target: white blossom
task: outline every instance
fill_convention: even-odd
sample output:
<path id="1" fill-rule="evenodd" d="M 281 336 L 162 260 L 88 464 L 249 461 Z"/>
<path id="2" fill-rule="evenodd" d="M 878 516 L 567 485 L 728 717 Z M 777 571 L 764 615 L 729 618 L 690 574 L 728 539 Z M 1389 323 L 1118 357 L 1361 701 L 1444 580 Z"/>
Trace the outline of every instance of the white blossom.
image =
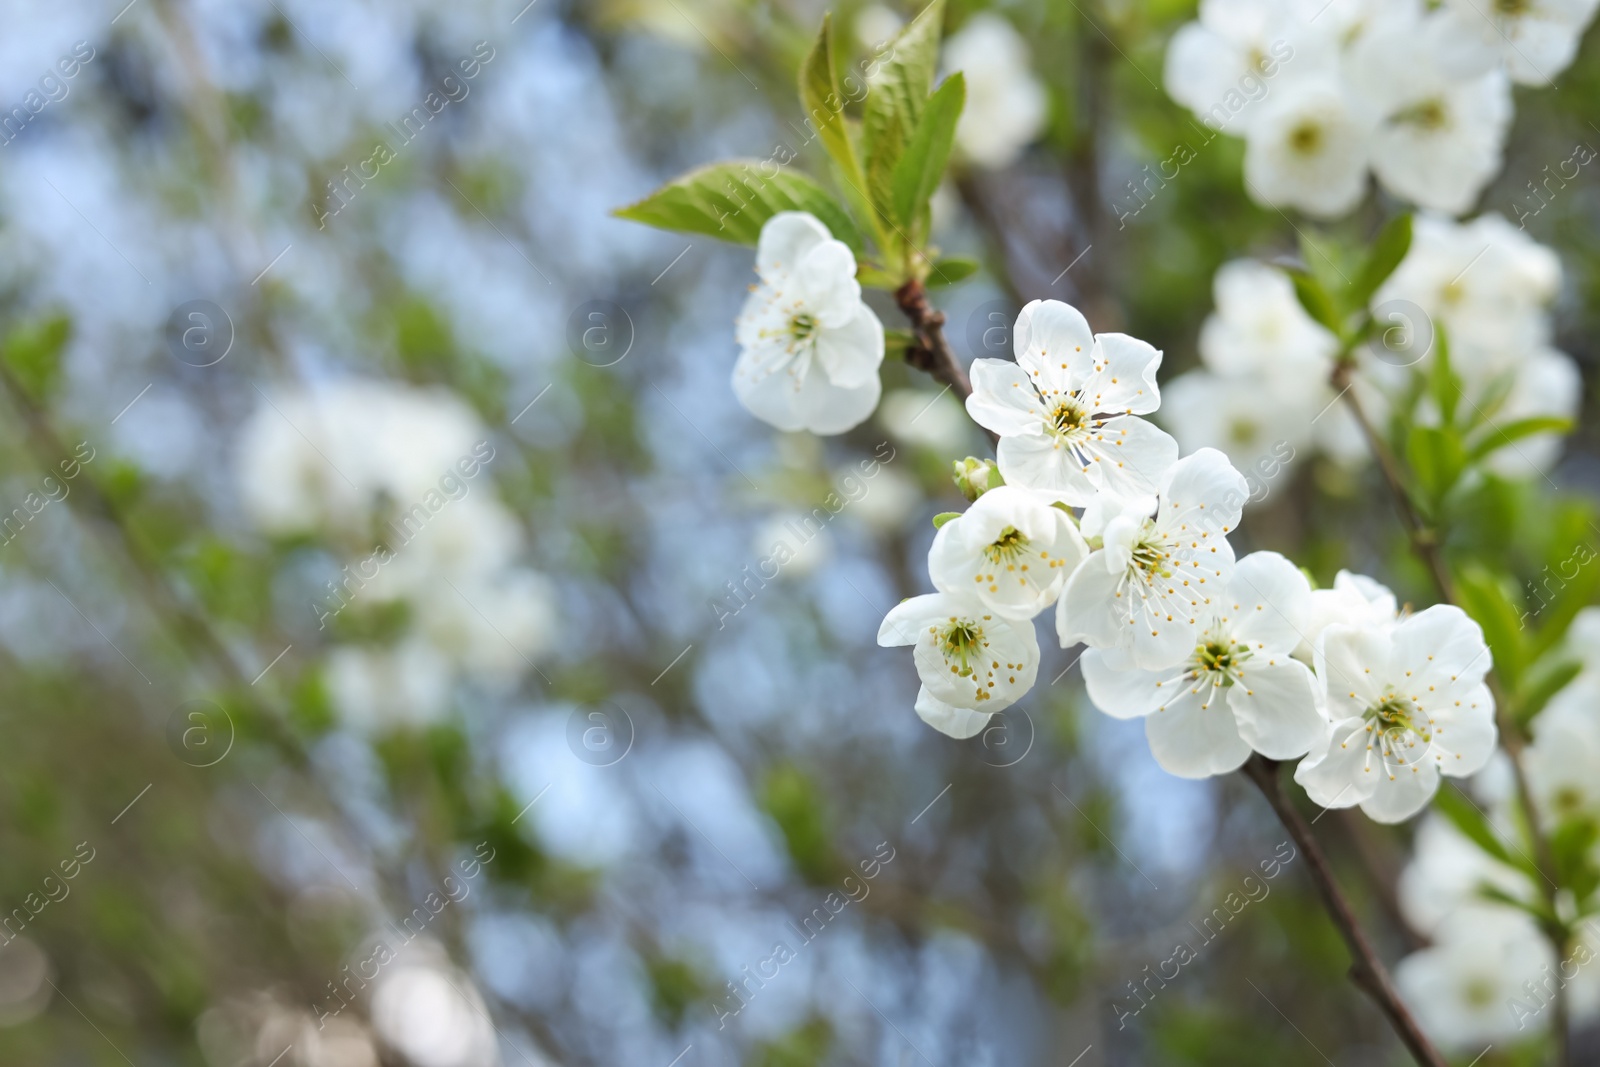
<path id="1" fill-rule="evenodd" d="M 737 321 L 737 337 L 741 350 L 732 377 L 734 392 L 751 413 L 781 430 L 841 434 L 864 421 L 877 405 L 882 388 L 877 374 L 884 355 L 884 330 L 875 313 L 862 301 L 854 254 L 815 217 L 805 212 L 780 212 L 764 223 L 758 246 L 756 268 L 759 278 Z"/>
<path id="2" fill-rule="evenodd" d="M 1000 436 L 996 459 L 1007 483 L 1036 491 L 1073 506 L 1085 506 L 1103 491 L 1125 498 L 1152 494 L 1178 455 L 1177 442 L 1140 416 L 1155 411 L 1161 402 L 1155 376 L 1163 354 L 1146 343 L 1120 333 L 1092 334 L 1082 315 L 1069 305 L 1053 300 L 1032 302 L 1022 309 L 1014 330 L 1015 363 L 991 359 L 975 360 L 971 372 L 973 391 L 965 403 L 972 419 Z"/>
<path id="3" fill-rule="evenodd" d="M 1383 627 L 1396 621 L 1399 615 L 1398 601 L 1392 591 L 1372 578 L 1340 569 L 1331 588 L 1313 590 L 1302 631 L 1302 641 L 1295 655 L 1306 662 L 1313 662 L 1315 641 L 1328 627 L 1337 624 L 1359 627 Z"/>
<path id="4" fill-rule="evenodd" d="M 1127 650 L 1131 665 L 1152 671 L 1174 666 L 1191 654 L 1200 640 L 1201 626 L 1211 602 L 1224 596 L 1234 568 L 1234 555 L 1225 535 L 1237 525 L 1247 493 L 1245 481 L 1218 450 L 1204 449 L 1175 463 L 1164 476 L 1159 495 L 1085 517 L 1085 530 L 1099 532 L 1104 547 L 1090 555 L 1070 577 L 1057 604 L 1056 628 L 1063 648 L 1081 641 L 1094 648 Z"/>
<path id="5" fill-rule="evenodd" d="M 1248 131 L 1244 167 L 1246 191 L 1257 201 L 1272 207 L 1294 207 L 1320 217 L 1341 216 L 1354 208 L 1365 194 L 1369 149 L 1369 129 L 1360 110 L 1337 80 L 1331 78 L 1290 82 L 1265 101 Z"/>
<path id="6" fill-rule="evenodd" d="M 1118 718 L 1143 717 L 1150 750 L 1164 770 L 1182 777 L 1204 777 L 1236 770 L 1254 750 L 1277 760 L 1303 756 L 1320 737 L 1325 722 L 1315 704 L 1311 671 L 1292 656 L 1312 594 L 1307 580 L 1293 564 L 1275 552 L 1256 552 L 1239 560 L 1226 589 L 1197 610 L 1197 641 L 1185 661 L 1161 670 L 1138 670 L 1126 649 L 1085 651 L 1082 668 L 1089 695 L 1099 709 Z"/>
<path id="7" fill-rule="evenodd" d="M 1068 514 L 1024 490 L 1008 485 L 986 491 L 960 516 L 945 523 L 936 534 L 929 556 L 930 577 L 939 592 L 974 596 L 996 614 L 1015 620 L 1028 620 L 1055 602 L 1064 584 L 1089 551 Z"/>
<path id="8" fill-rule="evenodd" d="M 1528 1034 L 1528 1019 L 1540 1015 L 1538 1000 L 1530 1002 L 1523 983 L 1543 981 L 1555 958 L 1531 916 L 1505 908 L 1489 915 L 1476 914 L 1451 921 L 1436 944 L 1403 958 L 1395 970 L 1395 983 L 1429 1037 L 1451 1049 L 1479 1051 L 1487 1044 Z M 1533 1032 L 1550 1025 L 1554 1012 L 1545 1015 Z"/>
<path id="9" fill-rule="evenodd" d="M 1040 655 L 1032 622 L 1008 620 L 994 612 L 973 596 L 938 593 L 909 598 L 890 610 L 879 630 L 878 643 L 882 646 L 914 645 L 914 659 L 922 684 L 915 707 L 919 717 L 942 732 L 957 738 L 971 737 L 982 729 L 992 713 L 1006 709 L 1028 692 L 1035 681 Z"/>
<path id="10" fill-rule="evenodd" d="M 967 101 L 957 124 L 956 142 L 964 156 L 981 166 L 1000 169 L 1014 162 L 1026 146 L 1042 132 L 1048 113 L 1048 97 L 1043 87 L 1031 71 L 1028 45 L 1008 20 L 987 11 L 978 13 L 946 41 L 944 54 L 946 70 L 963 72 Z"/>
<path id="11" fill-rule="evenodd" d="M 1322 633 L 1314 653 L 1322 702 L 1331 721 L 1322 741 L 1298 767 L 1295 776 L 1313 801 L 1325 807 L 1348 807 L 1358 803 L 1374 821 L 1394 823 L 1410 818 L 1425 806 L 1439 786 L 1439 776 L 1469 776 L 1485 765 L 1495 746 L 1494 700 L 1483 681 L 1493 662 L 1478 625 L 1454 605 L 1436 605 L 1387 627 L 1332 625 Z"/>
<path id="12" fill-rule="evenodd" d="M 1583 30 L 1596 12 L 1597 0 L 1517 0 L 1513 2 L 1485 3 L 1480 0 L 1445 0 L 1437 17 L 1438 42 L 1446 57 L 1457 69 L 1470 73 L 1503 65 L 1514 81 L 1526 85 L 1547 86 L 1573 61 Z"/>

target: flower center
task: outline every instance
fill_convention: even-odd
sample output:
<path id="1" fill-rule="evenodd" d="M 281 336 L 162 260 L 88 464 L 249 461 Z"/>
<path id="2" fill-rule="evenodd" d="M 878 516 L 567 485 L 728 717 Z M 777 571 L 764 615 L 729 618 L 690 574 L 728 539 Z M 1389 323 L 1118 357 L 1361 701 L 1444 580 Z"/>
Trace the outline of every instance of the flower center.
<path id="1" fill-rule="evenodd" d="M 1300 154 L 1309 155 L 1315 153 L 1321 146 L 1323 138 L 1323 131 L 1319 125 L 1309 122 L 1302 122 L 1293 128 L 1289 133 L 1288 142 L 1291 149 Z"/>
<path id="2" fill-rule="evenodd" d="M 1191 663 L 1194 676 L 1207 675 L 1220 676 L 1217 683 L 1224 687 L 1233 685 L 1239 666 L 1251 656 L 1248 645 L 1235 642 L 1231 635 L 1215 628 L 1196 647 Z"/>
<path id="3" fill-rule="evenodd" d="M 1381 700 L 1367 709 L 1363 717 L 1370 722 L 1376 722 L 1381 733 L 1414 733 L 1425 741 L 1431 740 L 1431 730 L 1426 719 L 1421 716 L 1418 708 L 1410 698 L 1395 693 L 1391 688 Z"/>
<path id="4" fill-rule="evenodd" d="M 1438 130 L 1448 125 L 1449 114 L 1442 99 L 1434 98 L 1417 103 L 1397 113 L 1394 117 L 1394 122 L 1411 124 L 1425 130 Z"/>
<path id="5" fill-rule="evenodd" d="M 983 554 L 992 564 L 1001 565 L 1014 561 L 1025 552 L 1030 543 L 1029 538 L 1013 527 L 1007 526 L 998 539 L 983 549 Z"/>
<path id="6" fill-rule="evenodd" d="M 1494 0 L 1494 9 L 1496 13 L 1508 17 L 1516 17 L 1528 13 L 1533 5 L 1531 0 Z"/>
<path id="7" fill-rule="evenodd" d="M 1483 977 L 1475 977 L 1468 980 L 1461 989 L 1463 999 L 1468 1006 L 1479 1009 L 1486 1009 L 1494 1005 L 1498 991 L 1493 981 Z"/>
<path id="8" fill-rule="evenodd" d="M 815 332 L 817 324 L 813 316 L 806 313 L 801 313 L 790 319 L 789 332 L 795 341 L 802 342 L 810 338 Z"/>
<path id="9" fill-rule="evenodd" d="M 1551 799 L 1556 810 L 1568 814 L 1577 812 L 1583 805 L 1584 796 L 1581 790 L 1572 785 L 1566 785 L 1557 790 Z"/>
<path id="10" fill-rule="evenodd" d="M 1168 564 L 1171 554 L 1160 541 L 1142 540 L 1135 543 L 1131 552 L 1131 563 L 1142 572 L 1145 577 L 1171 577 L 1171 570 Z"/>
<path id="11" fill-rule="evenodd" d="M 1090 420 L 1089 414 L 1082 406 L 1072 399 L 1064 399 L 1058 403 L 1050 413 L 1051 427 L 1058 436 L 1074 435 L 1087 428 Z"/>
<path id="12" fill-rule="evenodd" d="M 951 664 L 951 671 L 962 677 L 971 677 L 974 673 L 973 660 L 980 655 L 983 645 L 983 628 L 970 620 L 953 620 L 940 637 L 940 650 L 945 660 Z"/>

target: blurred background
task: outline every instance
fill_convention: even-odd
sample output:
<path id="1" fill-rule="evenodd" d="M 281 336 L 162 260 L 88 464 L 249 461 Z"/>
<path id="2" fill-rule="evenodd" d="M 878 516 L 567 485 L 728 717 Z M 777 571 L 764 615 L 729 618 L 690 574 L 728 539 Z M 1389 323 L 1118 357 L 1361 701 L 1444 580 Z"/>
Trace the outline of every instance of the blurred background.
<path id="1" fill-rule="evenodd" d="M 1037 689 L 975 740 L 955 743 L 917 720 L 911 660 L 873 640 L 885 610 L 921 591 L 932 515 L 960 507 L 949 463 L 988 444 L 926 377 L 891 361 L 879 415 L 842 438 L 775 434 L 732 395 L 733 320 L 753 279 L 749 249 L 650 231 L 607 214 L 702 161 L 791 150 L 820 174 L 820 149 L 803 144 L 793 76 L 826 7 L 820 0 L 118 0 L 7 1 L 0 45 L 0 716 L 0 1063 L 279 1067 L 616 1065 L 1405 1063 L 1403 1050 L 1346 977 L 1347 958 L 1261 800 L 1242 780 L 1178 781 L 1154 766 L 1138 724 L 1098 715 L 1050 633 Z M 1194 128 L 1160 86 L 1164 46 L 1193 3 L 1024 0 L 951 3 L 950 28 L 999 17 L 1019 34 L 970 47 L 961 65 L 1030 68 L 1038 88 L 1002 111 L 1038 120 L 998 146 L 971 139 L 936 212 L 936 242 L 985 269 L 937 297 L 961 357 L 1004 354 L 1020 303 L 1052 296 L 1165 349 L 1164 375 L 1191 369 L 1216 267 L 1235 257 L 1294 255 L 1294 229 L 1241 191 L 1242 141 L 1218 137 L 1153 196 L 1132 191 Z M 1543 482 L 1485 482 L 1475 547 L 1529 577 L 1569 553 L 1600 485 L 1593 406 L 1600 187 L 1587 168 L 1525 224 L 1563 263 L 1556 339 L 1585 375 L 1581 427 Z M 1237 547 L 1289 553 L 1326 584 L 1346 566 L 1429 602 L 1373 471 L 1301 448 L 1250 510 Z M 1599 140 L 1600 50 L 1591 34 L 1557 92 L 1519 89 L 1505 171 L 1480 204 L 1513 220 L 1545 171 Z M 1409 832 L 1333 811 L 1316 826 L 1387 959 L 1414 947 L 1394 895 Z M 832 6 L 842 47 L 859 59 L 913 11 L 841 0 Z M 1378 198 L 1326 234 L 1359 242 L 1382 213 Z M 1173 982 L 1147 981 L 1180 941 L 1201 947 Z M 1537 1062 L 1536 1047 L 1489 1050 L 1484 1065 Z M 782 541 L 793 556 L 774 579 L 756 570 Z M 1595 1062 L 1600 1033 L 1583 1032 L 1579 1062 Z"/>

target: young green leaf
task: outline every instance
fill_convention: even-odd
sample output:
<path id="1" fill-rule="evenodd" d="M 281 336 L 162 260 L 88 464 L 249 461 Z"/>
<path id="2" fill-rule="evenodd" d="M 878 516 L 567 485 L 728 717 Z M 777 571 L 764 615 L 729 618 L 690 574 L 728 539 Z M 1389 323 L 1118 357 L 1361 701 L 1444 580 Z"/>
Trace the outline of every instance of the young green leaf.
<path id="1" fill-rule="evenodd" d="M 1453 785 L 1448 784 L 1440 788 L 1435 798 L 1435 807 L 1466 836 L 1492 857 L 1513 868 L 1534 873 L 1533 865 L 1508 849 L 1496 834 L 1482 810 Z"/>
<path id="2" fill-rule="evenodd" d="M 1310 273 L 1304 270 L 1290 269 L 1289 273 L 1298 299 L 1302 306 L 1313 319 L 1333 332 L 1338 336 L 1342 336 L 1342 322 L 1333 300 L 1324 286 Z"/>
<path id="3" fill-rule="evenodd" d="M 1466 466 L 1466 453 L 1459 436 L 1453 429 L 1428 426 L 1411 426 L 1406 439 L 1406 459 L 1431 505 L 1431 511 L 1456 483 Z"/>
<path id="4" fill-rule="evenodd" d="M 1434 359 L 1428 371 L 1428 389 L 1437 407 L 1444 425 L 1453 427 L 1462 394 L 1462 380 L 1454 371 L 1450 359 L 1447 331 L 1441 325 L 1436 328 Z"/>
<path id="5" fill-rule="evenodd" d="M 946 523 L 954 519 L 961 517 L 961 513 L 957 512 L 944 512 L 935 515 L 932 521 L 935 528 L 940 528 Z"/>
<path id="6" fill-rule="evenodd" d="M 1534 720 L 1554 696 L 1576 678 L 1583 668 L 1581 661 L 1556 656 L 1547 656 L 1535 663 L 1526 673 L 1516 703 L 1518 721 L 1525 726 Z"/>
<path id="7" fill-rule="evenodd" d="M 1390 220 L 1380 231 L 1353 285 L 1350 300 L 1355 307 L 1364 306 L 1382 284 L 1393 272 L 1408 252 L 1412 238 L 1412 217 L 1408 212 Z"/>
<path id="8" fill-rule="evenodd" d="M 1502 582 L 1486 568 L 1476 566 L 1467 569 L 1458 576 L 1457 585 L 1462 607 L 1482 628 L 1496 669 L 1506 684 L 1514 689 L 1518 686 L 1529 657 L 1519 606 L 1513 603 Z"/>
<path id="9" fill-rule="evenodd" d="M 863 111 L 863 143 L 869 194 L 883 217 L 893 220 L 897 217 L 894 207 L 893 172 L 921 118 L 932 88 L 943 21 L 944 0 L 933 0 L 892 43 L 875 76 L 870 79 Z"/>
<path id="10" fill-rule="evenodd" d="M 902 226 L 910 227 L 929 202 L 944 172 L 954 140 L 956 126 L 965 102 L 965 77 L 957 71 L 949 77 L 929 99 L 920 119 L 894 169 L 892 177 L 893 206 L 896 218 Z"/>
<path id="11" fill-rule="evenodd" d="M 1517 420 L 1500 426 L 1486 427 L 1470 447 L 1468 457 L 1471 462 L 1479 462 L 1495 452 L 1527 437 L 1545 433 L 1570 433 L 1574 426 L 1570 419 L 1554 416 L 1535 416 Z"/>
<path id="12" fill-rule="evenodd" d="M 933 264 L 926 283 L 929 288 L 937 288 L 953 285 L 979 271 L 979 263 L 975 260 L 963 257 L 948 257 L 939 259 Z"/>
<path id="13" fill-rule="evenodd" d="M 863 179 L 853 144 L 849 122 L 844 114 L 845 98 L 840 86 L 833 48 L 831 14 L 825 14 L 819 35 L 799 70 L 799 98 L 805 113 L 805 123 L 816 135 L 849 182 L 860 184 Z"/>
<path id="14" fill-rule="evenodd" d="M 636 203 L 616 210 L 613 215 L 666 230 L 705 235 L 741 244 L 755 245 L 765 222 L 780 211 L 806 211 L 816 216 L 836 237 L 858 252 L 863 248 L 862 237 L 848 214 L 821 186 L 805 175 L 784 170 L 765 175 L 760 169 L 771 165 L 769 161 L 737 160 L 708 165 L 686 173 Z"/>

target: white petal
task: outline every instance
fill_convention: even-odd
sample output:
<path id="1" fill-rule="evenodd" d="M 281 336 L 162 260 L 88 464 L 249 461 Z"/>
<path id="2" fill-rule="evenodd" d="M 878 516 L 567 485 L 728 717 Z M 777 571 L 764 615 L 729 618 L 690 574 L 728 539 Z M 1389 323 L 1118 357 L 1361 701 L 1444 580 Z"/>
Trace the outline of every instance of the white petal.
<path id="1" fill-rule="evenodd" d="M 1175 439 L 1151 423 L 1135 416 L 1123 415 L 1096 424 L 1094 436 L 1080 444 L 1081 449 L 1091 457 L 1104 490 L 1124 499 L 1155 494 L 1163 479 L 1178 461 L 1179 449 Z"/>
<path id="2" fill-rule="evenodd" d="M 1055 299 L 1031 302 L 1019 316 L 1014 331 L 1014 349 L 1017 362 L 1027 369 L 1041 369 L 1052 364 L 1073 363 L 1075 357 L 1088 354 L 1094 342 L 1094 336 L 1082 314 L 1069 305 Z"/>
<path id="3" fill-rule="evenodd" d="M 1395 667 L 1414 675 L 1405 682 L 1408 688 L 1428 682 L 1464 688 L 1477 685 L 1492 667 L 1492 656 L 1485 643 L 1481 627 L 1455 605 L 1439 604 L 1430 607 L 1400 622 L 1395 628 L 1393 638 Z M 1392 679 L 1398 686 L 1400 679 Z"/>
<path id="4" fill-rule="evenodd" d="M 981 712 L 953 706 L 942 701 L 932 695 L 927 687 L 923 685 L 914 706 L 917 713 L 928 725 L 953 738 L 960 739 L 970 738 L 983 730 L 990 720 L 992 713 L 987 711 Z"/>
<path id="5" fill-rule="evenodd" d="M 805 253 L 793 277 L 793 283 L 808 312 L 824 327 L 840 327 L 853 317 L 861 306 L 860 286 L 855 277 L 856 267 L 854 255 L 844 242 L 830 240 L 814 247 Z"/>
<path id="6" fill-rule="evenodd" d="M 1092 647 L 1115 648 L 1127 643 L 1128 611 L 1118 609 L 1117 590 L 1124 576 L 1122 571 L 1112 573 L 1100 564 L 1097 553 L 1091 555 L 1077 568 L 1069 579 L 1057 603 L 1056 622 L 1059 640 L 1063 649 L 1082 642 Z"/>
<path id="7" fill-rule="evenodd" d="M 1315 666 L 1320 685 L 1325 693 L 1328 713 L 1334 719 L 1359 716 L 1382 699 L 1384 686 L 1389 682 L 1391 643 L 1388 633 L 1367 627 L 1332 625 L 1323 632 L 1316 648 Z"/>
<path id="8" fill-rule="evenodd" d="M 1100 484 L 1096 473 L 1090 469 L 1098 465 L 1080 463 L 1071 450 L 1053 436 L 1031 432 L 1002 437 L 996 450 L 998 466 L 1007 483 L 1022 487 L 1074 506 L 1085 506 L 1095 498 Z"/>
<path id="9" fill-rule="evenodd" d="M 1250 747 L 1240 736 L 1234 716 L 1227 707 L 1223 689 L 1214 685 L 1209 678 L 1203 677 L 1195 681 L 1180 684 L 1178 691 L 1145 720 L 1146 737 L 1156 761 L 1169 773 L 1186 778 L 1201 778 L 1236 770 L 1250 755 Z"/>
<path id="10" fill-rule="evenodd" d="M 965 402 L 968 413 L 980 425 L 1003 437 L 1040 431 L 1046 415 L 1037 393 L 1024 370 L 1015 363 L 992 359 L 979 359 L 972 363 L 970 372 L 973 391 Z"/>
<path id="11" fill-rule="evenodd" d="M 1162 503 L 1158 524 L 1165 529 L 1175 529 L 1184 524 L 1219 537 L 1236 528 L 1249 492 L 1246 481 L 1222 452 L 1206 447 L 1178 461 L 1168 469 L 1160 495 Z"/>
<path id="12" fill-rule="evenodd" d="M 1459 707 L 1454 704 L 1430 710 L 1429 716 L 1433 734 L 1430 752 L 1440 773 L 1452 777 L 1470 776 L 1481 770 L 1494 752 L 1497 739 L 1493 697 L 1487 687 L 1480 684 L 1463 696 Z"/>
<path id="13" fill-rule="evenodd" d="M 1438 771 L 1431 760 L 1421 760 L 1404 765 L 1397 764 L 1389 765 L 1382 760 L 1373 760 L 1370 776 L 1376 780 L 1372 794 L 1361 803 L 1362 811 L 1375 821 L 1382 823 L 1398 823 L 1415 815 L 1426 805 L 1438 788 Z"/>
<path id="14" fill-rule="evenodd" d="M 837 326 L 821 326 L 817 329 L 815 355 L 833 385 L 845 388 L 859 388 L 877 376 L 885 353 L 884 331 L 881 322 L 871 308 L 857 298 L 854 304 L 856 313 Z"/>
<path id="15" fill-rule="evenodd" d="M 1368 736 L 1363 720 L 1350 717 L 1330 724 L 1307 757 L 1296 768 L 1294 779 L 1305 789 L 1311 801 L 1325 808 L 1345 808 L 1353 806 L 1368 797 L 1376 786 L 1376 775 L 1368 770 Z"/>
<path id="16" fill-rule="evenodd" d="M 1292 659 L 1284 652 L 1274 659 L 1252 658 L 1245 663 L 1236 682 L 1228 690 L 1228 703 L 1236 716 L 1240 734 L 1253 749 L 1270 758 L 1282 760 L 1295 758 L 1307 754 L 1323 733 L 1325 721 L 1315 704 L 1312 674 L 1305 665 Z"/>
<path id="17" fill-rule="evenodd" d="M 1176 693 L 1184 683 L 1184 670 L 1147 671 L 1136 668 L 1126 650 L 1089 648 L 1081 654 L 1080 665 L 1091 701 L 1105 714 L 1122 719 L 1141 717 L 1154 711 L 1168 693 Z"/>
<path id="18" fill-rule="evenodd" d="M 947 619 L 950 613 L 948 597 L 940 594 L 926 594 L 904 600 L 889 611 L 881 624 L 877 639 L 879 646 L 888 647 L 914 644 L 927 628 Z"/>
<path id="19" fill-rule="evenodd" d="M 1229 584 L 1228 611 L 1233 635 L 1257 653 L 1292 651 L 1302 640 L 1311 598 L 1310 582 L 1294 564 L 1278 553 L 1259 550 L 1237 561 Z"/>
<path id="20" fill-rule="evenodd" d="M 830 232 L 816 217 L 808 213 L 791 211 L 775 214 L 763 225 L 758 244 L 756 269 L 762 279 L 770 282 L 797 270 L 801 261 L 813 248 L 833 238 Z"/>
<path id="21" fill-rule="evenodd" d="M 1148 414 L 1160 407 L 1160 395 L 1156 375 L 1164 353 L 1145 342 L 1121 333 L 1103 333 L 1096 336 L 1088 371 L 1080 380 L 1080 387 L 1091 411 Z"/>

